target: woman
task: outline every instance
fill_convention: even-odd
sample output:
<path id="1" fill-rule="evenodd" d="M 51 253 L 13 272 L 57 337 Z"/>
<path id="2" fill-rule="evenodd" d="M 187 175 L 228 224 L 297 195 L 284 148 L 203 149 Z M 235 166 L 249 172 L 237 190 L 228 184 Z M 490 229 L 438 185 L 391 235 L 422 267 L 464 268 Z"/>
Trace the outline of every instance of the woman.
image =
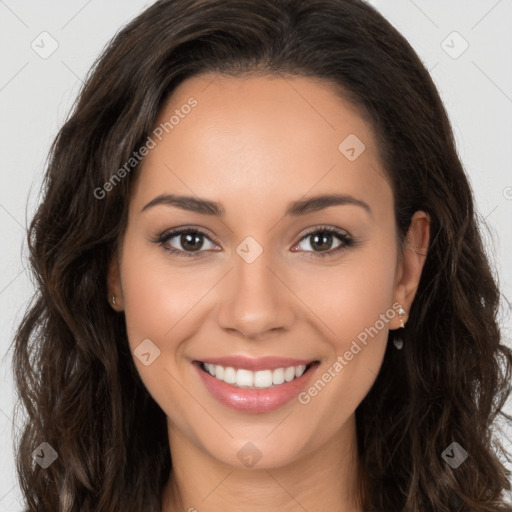
<path id="1" fill-rule="evenodd" d="M 53 146 L 42 201 L 29 231 L 31 261 L 38 284 L 37 294 L 17 333 L 14 359 L 17 388 L 29 416 L 17 452 L 20 480 L 29 511 L 138 511 L 219 510 L 440 511 L 445 510 L 510 511 L 502 492 L 511 489 L 491 429 L 510 392 L 512 353 L 502 342 L 496 315 L 500 296 L 482 246 L 468 181 L 456 152 L 448 118 L 431 78 L 409 44 L 377 11 L 360 0 L 163 0 L 151 6 L 116 36 L 98 61 Z"/>

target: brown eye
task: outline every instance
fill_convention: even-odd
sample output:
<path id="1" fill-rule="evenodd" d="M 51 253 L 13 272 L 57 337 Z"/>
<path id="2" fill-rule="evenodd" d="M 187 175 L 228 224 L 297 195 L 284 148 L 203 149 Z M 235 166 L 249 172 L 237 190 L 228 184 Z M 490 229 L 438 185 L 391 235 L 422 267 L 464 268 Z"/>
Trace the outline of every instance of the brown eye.
<path id="1" fill-rule="evenodd" d="M 195 233 L 189 233 L 185 234 L 178 235 L 179 241 L 184 250 L 189 251 L 195 251 L 200 250 L 203 245 L 202 235 Z"/>
<path id="2" fill-rule="evenodd" d="M 194 256 L 194 253 L 201 253 L 209 249 L 216 247 L 206 234 L 196 230 L 186 229 L 170 231 L 162 234 L 156 241 L 168 251 L 177 255 L 190 256 Z"/>
<path id="3" fill-rule="evenodd" d="M 331 256 L 337 254 L 344 249 L 353 245 L 353 240 L 344 232 L 330 227 L 328 228 L 321 228 L 306 234 L 295 247 L 306 252 L 313 253 L 313 257 L 320 257 Z"/>

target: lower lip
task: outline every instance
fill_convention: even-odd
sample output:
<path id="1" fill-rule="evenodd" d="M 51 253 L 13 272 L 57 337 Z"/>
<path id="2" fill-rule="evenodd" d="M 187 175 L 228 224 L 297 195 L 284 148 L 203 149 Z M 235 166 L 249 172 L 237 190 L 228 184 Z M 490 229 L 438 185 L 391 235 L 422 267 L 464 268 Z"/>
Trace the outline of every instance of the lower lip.
<path id="1" fill-rule="evenodd" d="M 221 403 L 230 408 L 240 411 L 255 413 L 262 413 L 274 410 L 284 405 L 298 395 L 305 386 L 318 365 L 318 363 L 313 363 L 303 375 L 291 381 L 270 388 L 262 389 L 258 389 L 240 388 L 219 380 L 212 376 L 201 368 L 201 363 L 195 361 L 194 364 L 203 382 L 212 395 Z"/>

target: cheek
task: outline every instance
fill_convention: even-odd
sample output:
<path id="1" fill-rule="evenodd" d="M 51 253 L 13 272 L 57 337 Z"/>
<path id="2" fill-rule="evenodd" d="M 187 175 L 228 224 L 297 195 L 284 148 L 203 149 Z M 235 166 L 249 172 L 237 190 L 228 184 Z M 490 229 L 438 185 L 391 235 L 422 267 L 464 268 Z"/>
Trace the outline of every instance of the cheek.
<path id="1" fill-rule="evenodd" d="M 177 370 L 175 363 L 180 344 L 174 332 L 176 323 L 181 328 L 179 320 L 190 307 L 188 303 L 194 298 L 192 291 L 181 283 L 170 280 L 169 270 L 165 268 L 165 260 L 159 252 L 148 246 L 147 242 L 133 236 L 128 230 L 124 240 L 121 264 L 121 282 L 128 339 L 134 361 L 141 378 L 151 395 L 159 402 L 158 391 L 162 387 L 170 389 Z M 186 299 L 188 292 L 191 296 L 190 301 Z"/>
<path id="2" fill-rule="evenodd" d="M 172 345 L 175 333 L 194 318 L 195 310 L 205 290 L 212 286 L 207 282 L 216 283 L 212 276 L 208 277 L 205 272 L 196 269 L 171 265 L 164 250 L 151 248 L 138 241 L 132 241 L 127 235 L 121 266 L 121 275 L 126 321 L 129 338 L 132 346 L 146 338 L 157 340 L 163 345 L 165 339 L 165 350 L 171 352 L 175 349 Z"/>
<path id="3" fill-rule="evenodd" d="M 137 370 L 147 390 L 160 407 L 184 430 L 188 428 L 186 420 L 193 405 L 188 394 L 184 391 L 183 384 L 186 367 L 180 363 L 181 347 L 191 334 L 189 330 L 194 322 L 195 307 L 201 297 L 202 288 L 199 283 L 190 282 L 191 273 L 179 271 L 167 264 L 165 257 L 137 242 L 131 243 L 127 235 L 121 270 L 121 275 L 128 340 Z M 141 356 L 148 353 L 149 357 Z"/>
<path id="4" fill-rule="evenodd" d="M 393 301 L 395 282 L 396 252 L 393 246 L 373 247 L 347 254 L 340 264 L 329 269 L 311 270 L 307 281 L 308 293 L 304 290 L 302 297 L 309 297 L 308 304 L 327 328 L 325 332 L 334 347 L 345 352 L 347 343 L 372 326 L 379 320 L 380 316 L 390 310 Z M 383 330 L 387 332 L 387 321 Z"/>
<path id="5" fill-rule="evenodd" d="M 391 244 L 376 250 L 361 251 L 344 259 L 343 264 L 323 276 L 318 273 L 310 283 L 317 285 L 311 288 L 315 298 L 310 307 L 319 312 L 320 320 L 327 327 L 324 331 L 330 347 L 328 358 L 317 371 L 314 379 L 299 397 L 299 401 L 308 411 L 307 418 L 314 418 L 315 424 L 321 424 L 322 436 L 332 435 L 356 409 L 373 385 L 383 360 L 387 342 L 389 321 L 396 314 L 392 307 L 395 281 L 396 253 Z"/>
<path id="6" fill-rule="evenodd" d="M 143 260 L 139 260 L 139 265 L 133 257 L 126 260 L 123 270 L 123 284 L 124 306 L 128 335 L 132 347 L 143 339 L 148 338 L 154 340 L 160 340 L 168 330 L 172 328 L 173 322 L 173 315 L 169 315 L 169 312 L 179 310 L 179 301 L 176 293 L 172 293 L 171 283 L 167 283 L 164 276 L 153 266 L 144 264 Z"/>

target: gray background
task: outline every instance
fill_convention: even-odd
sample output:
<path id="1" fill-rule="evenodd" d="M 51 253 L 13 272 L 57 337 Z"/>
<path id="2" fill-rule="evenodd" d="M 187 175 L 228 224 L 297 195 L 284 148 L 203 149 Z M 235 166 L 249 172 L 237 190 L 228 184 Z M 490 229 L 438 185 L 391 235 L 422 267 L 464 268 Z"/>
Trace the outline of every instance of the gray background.
<path id="1" fill-rule="evenodd" d="M 0 216 L 1 241 L 0 318 L 0 512 L 22 511 L 14 469 L 11 432 L 20 429 L 13 422 L 14 392 L 10 366 L 11 353 L 8 349 L 15 327 L 19 322 L 33 290 L 26 268 L 25 228 L 34 211 L 49 145 L 63 123 L 87 71 L 105 44 L 119 29 L 152 2 L 137 0 L 90 0 L 44 1 L 0 0 L 0 153 L 1 157 Z M 487 248 L 494 262 L 504 296 L 512 297 L 512 138 L 512 0 L 373 0 L 373 4 L 402 32 L 416 50 L 431 73 L 449 113 L 461 158 L 470 177 L 480 214 L 489 226 L 489 232 L 484 232 Z M 503 318 L 504 331 L 510 341 L 512 322 L 510 316 Z M 50 56 L 44 55 L 58 44 L 57 49 Z"/>

